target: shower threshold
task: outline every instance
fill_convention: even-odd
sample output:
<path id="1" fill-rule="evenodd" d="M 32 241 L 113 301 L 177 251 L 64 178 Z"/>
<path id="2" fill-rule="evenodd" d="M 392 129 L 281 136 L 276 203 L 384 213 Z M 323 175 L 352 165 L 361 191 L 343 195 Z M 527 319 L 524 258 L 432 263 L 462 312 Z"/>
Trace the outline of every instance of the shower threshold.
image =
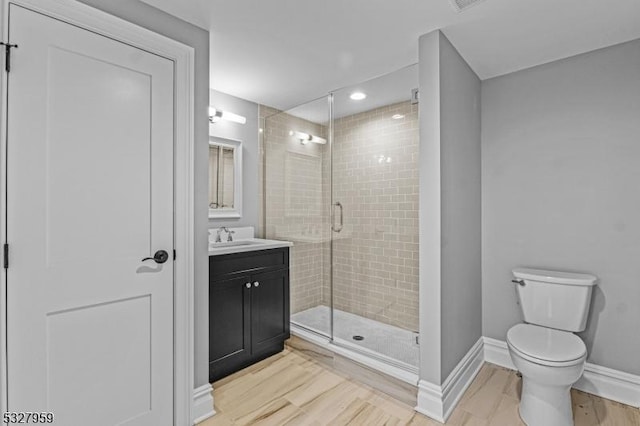
<path id="1" fill-rule="evenodd" d="M 317 306 L 295 314 L 291 318 L 291 330 L 294 335 L 366 366 L 372 368 L 409 384 L 416 385 L 418 380 L 419 347 L 416 343 L 417 333 L 339 310 L 334 310 L 334 340 L 329 339 L 329 328 L 330 308 L 326 306 Z"/>

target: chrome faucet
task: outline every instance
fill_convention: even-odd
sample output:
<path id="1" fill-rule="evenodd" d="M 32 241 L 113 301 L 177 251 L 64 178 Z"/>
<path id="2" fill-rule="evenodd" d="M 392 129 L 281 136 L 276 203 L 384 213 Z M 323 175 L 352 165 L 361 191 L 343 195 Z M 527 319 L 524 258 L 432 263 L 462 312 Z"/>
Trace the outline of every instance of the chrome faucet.
<path id="1" fill-rule="evenodd" d="M 216 233 L 215 242 L 218 243 L 222 242 L 221 235 L 222 231 L 227 233 L 227 242 L 232 242 L 233 240 L 233 236 L 231 235 L 235 234 L 235 231 L 229 230 L 227 227 L 223 226 L 219 228 L 218 229 Z"/>
<path id="2" fill-rule="evenodd" d="M 227 232 L 229 236 L 228 238 L 231 238 L 230 237 L 231 233 L 230 235 L 228 228 L 227 228 L 223 226 L 219 228 L 218 229 L 216 235 L 215 242 L 217 243 L 222 242 L 221 237 L 221 232 Z M 230 241 L 232 240 L 228 239 L 228 241 Z"/>

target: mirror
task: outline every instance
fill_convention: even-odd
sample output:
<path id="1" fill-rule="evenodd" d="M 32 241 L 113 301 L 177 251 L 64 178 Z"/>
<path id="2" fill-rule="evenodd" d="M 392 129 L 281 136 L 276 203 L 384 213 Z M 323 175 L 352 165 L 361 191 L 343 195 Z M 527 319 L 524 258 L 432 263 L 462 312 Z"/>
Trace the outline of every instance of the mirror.
<path id="1" fill-rule="evenodd" d="M 214 137 L 210 137 L 209 146 L 209 218 L 240 218 L 242 214 L 242 149 L 241 142 L 234 140 Z"/>

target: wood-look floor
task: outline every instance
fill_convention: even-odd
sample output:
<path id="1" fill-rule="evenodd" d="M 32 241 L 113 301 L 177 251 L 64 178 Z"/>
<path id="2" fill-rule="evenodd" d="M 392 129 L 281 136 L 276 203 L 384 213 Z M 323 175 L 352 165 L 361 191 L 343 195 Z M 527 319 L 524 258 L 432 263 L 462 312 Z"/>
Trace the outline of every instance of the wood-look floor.
<path id="1" fill-rule="evenodd" d="M 197 426 L 262 425 L 367 425 L 416 425 L 435 426 L 441 424 L 416 413 L 411 407 L 331 369 L 300 352 L 288 348 L 283 352 L 214 383 L 214 397 L 217 414 Z M 521 381 L 513 371 L 490 364 L 485 364 L 446 424 L 457 426 L 512 426 L 523 425 L 517 410 Z M 640 426 L 640 410 L 635 408 L 577 391 L 572 391 L 573 407 L 576 426 L 606 425 L 611 426 Z"/>

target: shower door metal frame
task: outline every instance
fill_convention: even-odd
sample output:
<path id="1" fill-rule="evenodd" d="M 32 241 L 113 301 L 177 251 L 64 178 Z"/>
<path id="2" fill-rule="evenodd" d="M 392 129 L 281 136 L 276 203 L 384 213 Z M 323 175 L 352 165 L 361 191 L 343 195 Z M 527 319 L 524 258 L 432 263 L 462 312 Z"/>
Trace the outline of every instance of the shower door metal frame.
<path id="1" fill-rule="evenodd" d="M 334 151 L 333 147 L 334 141 L 334 128 L 333 107 L 334 93 L 330 92 L 328 96 L 329 124 L 328 135 L 329 153 L 328 157 L 329 161 L 329 181 L 330 203 L 330 224 L 329 258 L 329 266 L 330 270 L 329 277 L 330 305 L 330 310 L 329 314 L 330 322 L 330 326 L 329 339 L 332 344 L 334 341 L 334 290 L 333 286 L 334 280 L 334 268 L 333 264 L 334 254 L 334 228 L 335 218 L 333 180 L 333 155 Z"/>

